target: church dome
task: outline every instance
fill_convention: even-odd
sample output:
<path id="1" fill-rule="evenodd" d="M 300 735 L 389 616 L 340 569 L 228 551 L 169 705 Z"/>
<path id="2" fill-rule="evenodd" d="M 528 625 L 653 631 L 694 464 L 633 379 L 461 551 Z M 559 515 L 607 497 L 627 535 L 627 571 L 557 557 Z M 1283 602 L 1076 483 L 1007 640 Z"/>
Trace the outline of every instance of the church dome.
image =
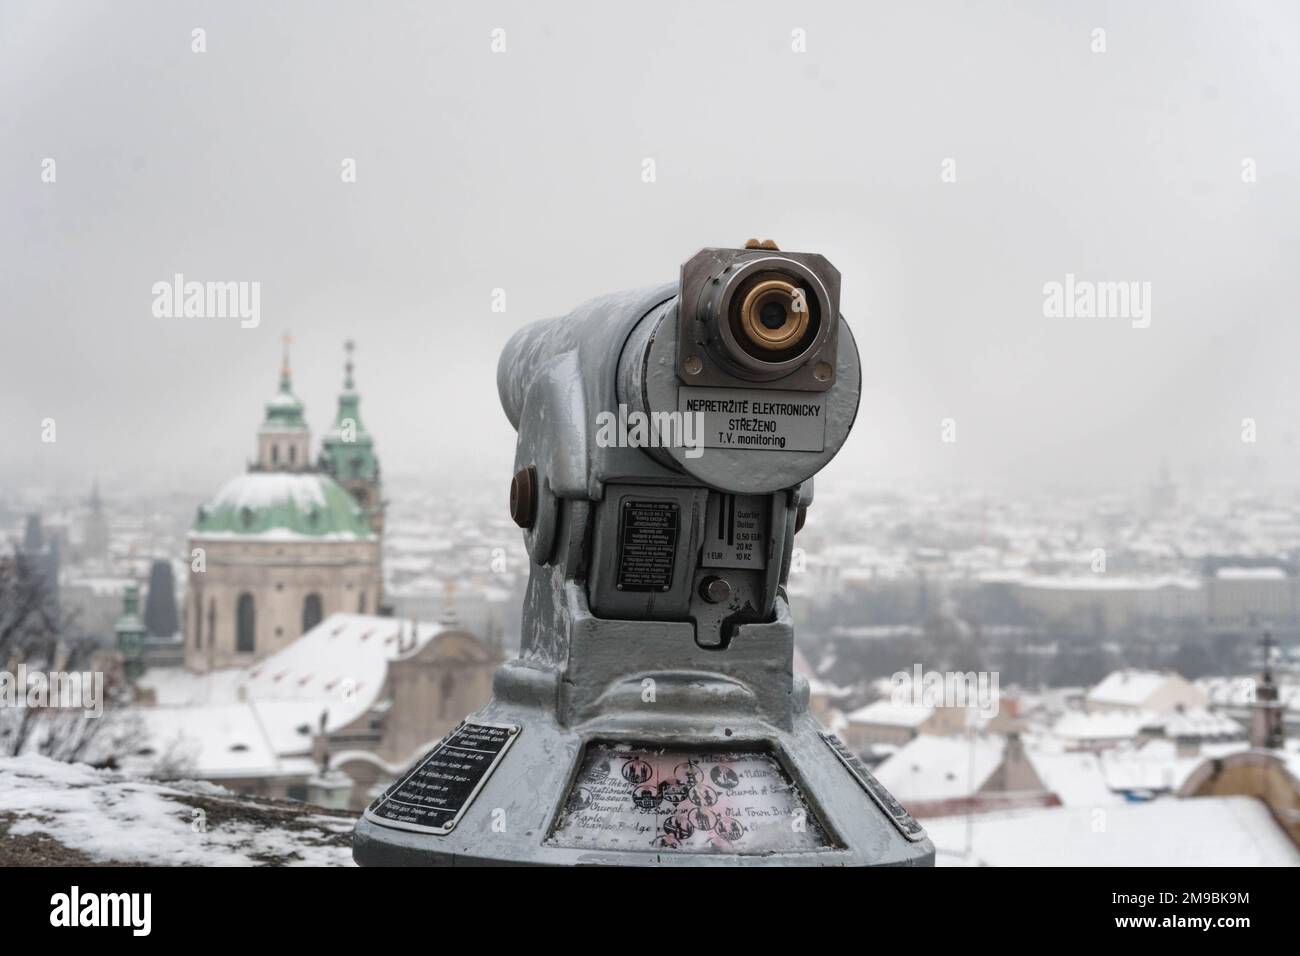
<path id="1" fill-rule="evenodd" d="M 252 537 L 289 539 L 360 540 L 374 537 L 367 515 L 348 492 L 328 475 L 316 473 L 262 472 L 255 471 L 233 478 L 208 502 L 200 508 L 190 533 L 202 537 Z"/>

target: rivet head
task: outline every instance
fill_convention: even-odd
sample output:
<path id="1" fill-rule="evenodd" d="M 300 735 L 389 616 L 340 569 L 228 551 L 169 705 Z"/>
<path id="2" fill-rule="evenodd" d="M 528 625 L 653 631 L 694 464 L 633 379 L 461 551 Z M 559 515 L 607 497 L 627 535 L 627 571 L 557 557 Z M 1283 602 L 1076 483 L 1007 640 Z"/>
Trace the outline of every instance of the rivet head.
<path id="1" fill-rule="evenodd" d="M 701 358 L 697 355 L 690 355 L 685 358 L 683 362 L 683 367 L 687 374 L 692 375 L 698 375 L 702 370 L 703 364 Z"/>
<path id="2" fill-rule="evenodd" d="M 820 361 L 814 366 L 813 375 L 816 380 L 820 382 L 824 382 L 829 381 L 833 373 L 833 368 L 829 362 Z"/>
<path id="3" fill-rule="evenodd" d="M 513 521 L 522 528 L 531 529 L 535 521 L 537 505 L 537 473 L 535 467 L 530 465 L 513 476 L 510 489 L 510 514 Z"/>

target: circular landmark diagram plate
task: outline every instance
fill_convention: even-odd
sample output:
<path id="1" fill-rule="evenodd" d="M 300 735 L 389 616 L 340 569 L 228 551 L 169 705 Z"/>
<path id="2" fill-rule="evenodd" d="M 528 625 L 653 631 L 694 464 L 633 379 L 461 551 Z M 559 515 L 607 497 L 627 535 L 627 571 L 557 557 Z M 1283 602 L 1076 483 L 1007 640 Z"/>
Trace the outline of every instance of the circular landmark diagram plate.
<path id="1" fill-rule="evenodd" d="M 639 850 L 745 854 L 821 850 L 833 846 L 800 792 L 770 751 L 713 751 L 653 748 L 613 743 L 592 743 L 587 747 L 581 767 L 546 843 L 553 846 L 607 850 Z"/>

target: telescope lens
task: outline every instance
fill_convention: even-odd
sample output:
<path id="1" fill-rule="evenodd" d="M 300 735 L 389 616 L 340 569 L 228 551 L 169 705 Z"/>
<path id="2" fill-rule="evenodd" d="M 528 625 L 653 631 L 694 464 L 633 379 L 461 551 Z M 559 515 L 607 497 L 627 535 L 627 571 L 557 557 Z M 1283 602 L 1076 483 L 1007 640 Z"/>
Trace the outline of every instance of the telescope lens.
<path id="1" fill-rule="evenodd" d="M 764 326 L 772 331 L 778 329 L 787 321 L 787 312 L 782 304 L 774 301 L 768 301 L 760 308 L 760 319 Z"/>
<path id="2" fill-rule="evenodd" d="M 810 291 L 781 274 L 765 273 L 756 276 L 742 287 L 735 296 L 731 324 L 736 341 L 744 351 L 754 358 L 767 362 L 785 361 L 803 352 L 811 343 L 816 334 L 816 318 L 812 312 L 815 300 Z"/>

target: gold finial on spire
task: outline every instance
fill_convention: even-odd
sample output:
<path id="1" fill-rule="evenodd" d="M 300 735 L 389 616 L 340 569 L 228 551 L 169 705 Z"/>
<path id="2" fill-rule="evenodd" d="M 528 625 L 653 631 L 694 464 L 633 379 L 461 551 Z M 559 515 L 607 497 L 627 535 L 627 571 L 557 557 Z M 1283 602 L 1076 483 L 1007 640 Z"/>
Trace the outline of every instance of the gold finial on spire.
<path id="1" fill-rule="evenodd" d="M 349 391 L 353 389 L 353 361 L 352 357 L 355 346 L 353 339 L 347 339 L 344 344 L 346 354 L 345 367 L 345 389 Z"/>

